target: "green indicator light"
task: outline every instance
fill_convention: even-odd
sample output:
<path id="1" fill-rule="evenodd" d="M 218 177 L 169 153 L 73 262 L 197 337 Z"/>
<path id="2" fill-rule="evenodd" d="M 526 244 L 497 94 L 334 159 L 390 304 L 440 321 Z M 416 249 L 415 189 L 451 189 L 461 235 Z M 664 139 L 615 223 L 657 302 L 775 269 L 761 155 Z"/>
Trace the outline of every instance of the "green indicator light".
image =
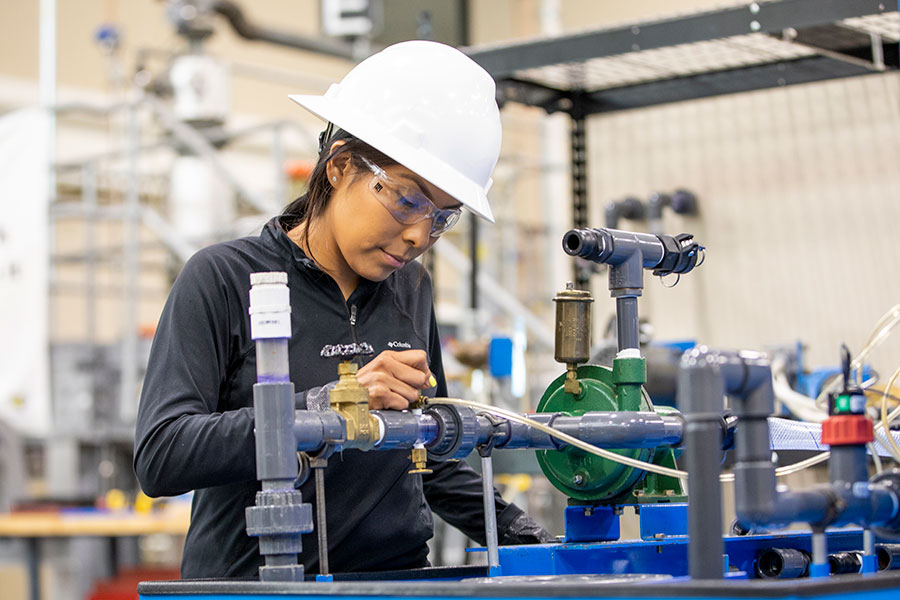
<path id="1" fill-rule="evenodd" d="M 842 413 L 851 411 L 850 397 L 846 395 L 841 395 L 836 398 L 835 403 L 835 412 L 839 412 Z"/>

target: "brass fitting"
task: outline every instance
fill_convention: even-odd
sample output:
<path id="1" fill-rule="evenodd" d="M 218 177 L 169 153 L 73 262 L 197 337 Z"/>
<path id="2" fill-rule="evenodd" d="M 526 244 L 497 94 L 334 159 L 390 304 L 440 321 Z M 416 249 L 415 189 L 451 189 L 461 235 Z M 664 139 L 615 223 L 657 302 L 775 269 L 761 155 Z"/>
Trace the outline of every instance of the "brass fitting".
<path id="1" fill-rule="evenodd" d="M 418 473 L 425 474 L 429 474 L 433 472 L 432 470 L 427 468 L 427 450 L 423 447 L 419 448 L 415 447 L 411 449 L 411 460 L 414 466 L 415 467 L 407 472 L 410 474 L 414 474 Z"/>
<path id="2" fill-rule="evenodd" d="M 577 365 L 588 362 L 590 355 L 591 333 L 591 316 L 590 309 L 593 299 L 589 291 L 575 290 L 573 282 L 568 282 L 565 290 L 559 291 L 554 299 L 556 304 L 555 347 L 554 357 L 557 362 L 566 364 L 567 368 L 564 391 L 569 394 L 580 396 L 583 391 L 577 376 Z"/>
<path id="3" fill-rule="evenodd" d="M 410 402 L 408 407 L 410 411 L 411 410 L 424 409 L 427 403 L 430 399 L 429 397 L 420 394 L 416 401 Z"/>
<path id="4" fill-rule="evenodd" d="M 338 367 L 339 380 L 336 386 L 330 391 L 329 398 L 331 408 L 338 413 L 345 419 L 346 427 L 346 440 L 343 445 L 344 449 L 353 448 L 363 450 L 370 450 L 379 440 L 380 431 L 378 419 L 369 411 L 369 394 L 367 389 L 358 383 L 356 376 L 358 368 L 356 364 L 345 360 Z"/>
<path id="5" fill-rule="evenodd" d="M 433 472 L 432 470 L 427 468 L 427 450 L 422 446 L 412 447 L 410 458 L 415 468 L 408 470 L 409 475 L 418 473 L 425 474 L 429 474 Z M 423 395 L 419 395 L 417 400 L 409 403 L 409 410 L 417 413 L 421 413 L 429 399 L 429 398 Z"/>
<path id="6" fill-rule="evenodd" d="M 577 365 L 573 364 L 569 364 L 567 367 L 566 378 L 564 384 L 564 391 L 575 396 L 580 396 L 582 392 L 582 388 L 580 383 L 577 378 Z"/>

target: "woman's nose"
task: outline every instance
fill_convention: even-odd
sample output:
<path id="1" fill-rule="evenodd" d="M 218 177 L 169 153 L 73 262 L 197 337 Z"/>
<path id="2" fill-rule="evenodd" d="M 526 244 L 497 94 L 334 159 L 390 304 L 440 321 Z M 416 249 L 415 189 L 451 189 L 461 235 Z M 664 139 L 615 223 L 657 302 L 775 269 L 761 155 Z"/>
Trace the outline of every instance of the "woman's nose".
<path id="1" fill-rule="evenodd" d="M 432 223 L 432 219 L 429 218 L 406 227 L 403 232 L 403 238 L 406 243 L 415 248 L 426 248 L 431 239 L 430 235 Z"/>

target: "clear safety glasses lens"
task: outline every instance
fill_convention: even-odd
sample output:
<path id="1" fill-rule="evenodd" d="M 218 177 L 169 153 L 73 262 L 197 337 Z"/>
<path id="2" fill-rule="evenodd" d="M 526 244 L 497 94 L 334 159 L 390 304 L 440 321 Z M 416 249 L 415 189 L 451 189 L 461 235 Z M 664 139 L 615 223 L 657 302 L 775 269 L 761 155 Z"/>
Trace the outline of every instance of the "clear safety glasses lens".
<path id="1" fill-rule="evenodd" d="M 374 175 L 369 185 L 371 191 L 379 201 L 400 224 L 412 225 L 427 219 L 432 218 L 430 236 L 435 237 L 440 236 L 451 228 L 460 219 L 461 213 L 459 208 L 445 209 L 438 209 L 430 199 L 417 189 L 393 180 L 379 167 L 366 161 L 367 165 Z"/>

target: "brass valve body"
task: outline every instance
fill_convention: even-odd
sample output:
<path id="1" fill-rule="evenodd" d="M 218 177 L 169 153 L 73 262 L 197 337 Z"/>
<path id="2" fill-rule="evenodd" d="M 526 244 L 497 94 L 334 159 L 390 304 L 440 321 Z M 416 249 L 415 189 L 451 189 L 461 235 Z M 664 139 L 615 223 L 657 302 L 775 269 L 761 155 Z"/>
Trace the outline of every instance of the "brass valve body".
<path id="1" fill-rule="evenodd" d="M 365 450 L 371 449 L 378 442 L 380 433 L 378 420 L 369 410 L 369 394 L 367 389 L 358 382 L 356 375 L 358 368 L 356 364 L 347 361 L 340 363 L 338 368 L 339 380 L 336 386 L 330 391 L 329 398 L 331 408 L 338 413 L 345 419 L 346 427 L 346 439 L 343 445 L 345 449 L 351 448 Z"/>

